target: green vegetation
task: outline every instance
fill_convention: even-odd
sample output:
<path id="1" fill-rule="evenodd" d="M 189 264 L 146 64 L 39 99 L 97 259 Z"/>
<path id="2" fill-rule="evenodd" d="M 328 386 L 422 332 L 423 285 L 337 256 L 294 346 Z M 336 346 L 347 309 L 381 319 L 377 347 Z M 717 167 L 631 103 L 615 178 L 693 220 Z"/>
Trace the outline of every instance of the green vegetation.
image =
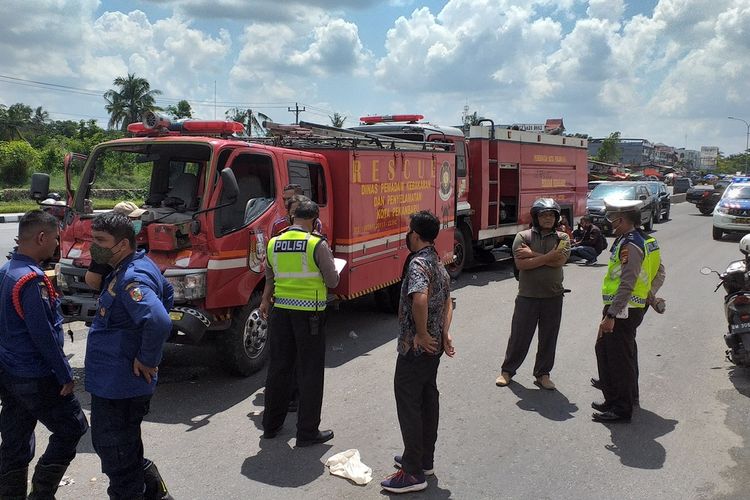
<path id="1" fill-rule="evenodd" d="M 619 145 L 620 136 L 620 132 L 618 131 L 610 134 L 608 137 L 604 139 L 595 159 L 598 161 L 606 163 L 616 163 L 620 161 L 622 151 Z"/>

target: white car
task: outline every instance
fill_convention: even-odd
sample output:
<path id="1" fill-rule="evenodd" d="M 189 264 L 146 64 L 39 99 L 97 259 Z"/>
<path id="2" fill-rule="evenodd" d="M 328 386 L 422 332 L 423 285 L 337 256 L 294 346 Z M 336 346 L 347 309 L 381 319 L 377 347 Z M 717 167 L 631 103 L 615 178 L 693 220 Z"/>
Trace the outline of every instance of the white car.
<path id="1" fill-rule="evenodd" d="M 716 240 L 722 239 L 724 233 L 731 232 L 750 233 L 750 182 L 732 182 L 725 190 L 720 200 L 717 204 L 713 212 L 713 238 Z"/>

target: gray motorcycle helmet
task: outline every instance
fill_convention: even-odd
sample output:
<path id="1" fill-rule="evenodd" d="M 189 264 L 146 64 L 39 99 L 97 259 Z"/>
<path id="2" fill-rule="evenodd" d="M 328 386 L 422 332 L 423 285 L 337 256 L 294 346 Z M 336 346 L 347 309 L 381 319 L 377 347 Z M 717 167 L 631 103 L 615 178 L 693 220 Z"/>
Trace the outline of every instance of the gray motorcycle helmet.
<path id="1" fill-rule="evenodd" d="M 535 200 L 530 210 L 533 226 L 539 228 L 538 214 L 545 211 L 554 211 L 556 218 L 555 223 L 555 227 L 559 224 L 561 217 L 561 210 L 559 205 L 551 198 L 540 198 Z"/>

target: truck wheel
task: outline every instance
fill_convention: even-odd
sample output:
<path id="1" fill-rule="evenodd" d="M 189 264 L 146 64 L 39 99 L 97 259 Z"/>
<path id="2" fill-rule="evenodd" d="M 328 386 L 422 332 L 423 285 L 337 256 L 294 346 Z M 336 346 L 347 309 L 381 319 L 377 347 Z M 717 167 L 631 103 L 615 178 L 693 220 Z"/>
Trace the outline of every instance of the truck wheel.
<path id="1" fill-rule="evenodd" d="M 375 291 L 374 294 L 374 299 L 379 310 L 385 313 L 394 314 L 398 312 L 400 297 L 401 285 L 401 281 L 396 283 Z"/>
<path id="2" fill-rule="evenodd" d="M 721 240 L 723 236 L 723 230 L 714 226 L 713 229 L 712 235 L 714 240 Z"/>
<path id="3" fill-rule="evenodd" d="M 654 224 L 653 214 L 650 214 L 648 221 L 644 224 L 644 227 L 645 231 L 649 231 L 649 232 L 653 230 L 653 222 Z"/>
<path id="4" fill-rule="evenodd" d="M 462 227 L 457 227 L 454 231 L 454 261 L 445 267 L 451 279 L 457 279 L 460 275 L 464 268 L 468 265 L 472 258 L 472 252 L 471 243 Z"/>
<path id="5" fill-rule="evenodd" d="M 266 362 L 268 355 L 267 341 L 268 337 L 268 326 L 267 321 L 261 319 L 258 310 L 262 295 L 256 291 L 251 297 L 248 305 L 235 310 L 230 328 L 224 333 L 220 347 L 223 357 L 231 373 L 238 376 L 247 377 L 260 370 Z"/>

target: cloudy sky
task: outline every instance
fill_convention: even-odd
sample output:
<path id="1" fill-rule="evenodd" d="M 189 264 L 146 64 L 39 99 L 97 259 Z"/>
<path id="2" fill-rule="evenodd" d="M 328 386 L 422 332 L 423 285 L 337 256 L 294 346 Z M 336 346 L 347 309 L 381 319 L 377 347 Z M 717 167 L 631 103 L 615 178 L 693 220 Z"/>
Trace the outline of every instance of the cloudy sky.
<path id="1" fill-rule="evenodd" d="M 107 115 L 101 95 L 116 77 L 135 72 L 164 93 L 157 101 L 162 107 L 186 98 L 201 118 L 223 117 L 225 109 L 236 106 L 261 111 L 280 123 L 292 123 L 295 115 L 286 110 L 298 103 L 307 109 L 300 118 L 326 124 L 334 111 L 349 117 L 345 125 L 355 125 L 359 116 L 370 114 L 421 113 L 433 123 L 458 124 L 465 106 L 498 123 L 539 123 L 550 117 L 563 117 L 568 131 L 603 136 L 617 130 L 625 137 L 641 137 L 679 147 L 719 146 L 727 156 L 745 149 L 746 129 L 743 123 L 726 119 L 731 115 L 750 121 L 750 0 L 138 0 L 1 0 L 0 11 L 5 22 L 0 35 L 0 104 L 20 102 L 46 108 L 53 119 L 97 119 L 106 126 Z"/>

